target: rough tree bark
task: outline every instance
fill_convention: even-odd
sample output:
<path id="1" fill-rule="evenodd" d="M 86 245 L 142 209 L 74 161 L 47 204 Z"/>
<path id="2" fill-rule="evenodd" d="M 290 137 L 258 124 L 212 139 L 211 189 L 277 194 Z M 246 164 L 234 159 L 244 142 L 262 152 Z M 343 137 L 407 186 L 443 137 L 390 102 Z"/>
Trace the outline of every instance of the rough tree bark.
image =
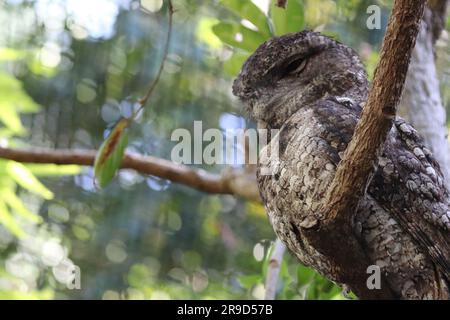
<path id="1" fill-rule="evenodd" d="M 448 0 L 429 0 L 422 21 L 420 30 L 412 56 L 410 67 L 407 76 L 404 93 L 399 106 L 399 115 L 403 117 L 417 129 L 424 139 L 425 144 L 430 148 L 440 165 L 446 180 L 447 187 L 450 188 L 450 147 L 447 138 L 446 113 L 441 98 L 438 78 L 435 63 L 435 53 L 434 46 L 440 35 L 444 27 L 447 8 Z"/>
<path id="2" fill-rule="evenodd" d="M 367 279 L 367 268 L 370 264 L 352 230 L 352 219 L 357 205 L 366 188 L 374 169 L 378 157 L 392 124 L 400 99 L 407 73 L 411 55 L 419 29 L 425 6 L 425 0 L 395 0 L 391 15 L 381 51 L 380 60 L 376 70 L 373 84 L 353 137 L 337 169 L 333 180 L 322 205 L 323 221 L 305 225 L 302 231 L 312 246 L 331 259 L 337 280 L 346 284 L 359 297 L 363 299 L 386 299 L 395 298 L 389 288 L 382 279 L 381 290 L 369 290 L 366 283 Z"/>

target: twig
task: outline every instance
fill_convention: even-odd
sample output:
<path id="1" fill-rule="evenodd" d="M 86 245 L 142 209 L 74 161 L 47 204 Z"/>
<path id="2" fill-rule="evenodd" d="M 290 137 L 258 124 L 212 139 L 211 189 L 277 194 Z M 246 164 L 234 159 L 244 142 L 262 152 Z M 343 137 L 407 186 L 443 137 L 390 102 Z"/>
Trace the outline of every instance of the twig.
<path id="1" fill-rule="evenodd" d="M 166 41 L 163 53 L 163 57 L 159 68 L 155 78 L 150 84 L 148 89 L 145 95 L 139 101 L 140 107 L 136 114 L 138 114 L 141 109 L 144 108 L 147 102 L 154 90 L 161 76 L 164 66 L 166 60 L 168 55 L 171 36 L 172 32 L 173 18 L 174 9 L 173 8 L 172 1 L 168 0 L 168 28 Z"/>
<path id="2" fill-rule="evenodd" d="M 277 238 L 274 244 L 274 248 L 271 256 L 269 261 L 265 285 L 265 300 L 274 300 L 276 295 L 276 291 L 277 285 L 279 278 L 279 274 L 283 258 L 286 248 L 280 239 Z"/>
<path id="3" fill-rule="evenodd" d="M 133 169 L 143 174 L 151 175 L 177 183 L 185 185 L 198 190 L 209 193 L 222 194 L 231 194 L 255 201 L 260 201 L 255 179 L 255 175 L 238 170 L 231 170 L 225 171 L 223 175 L 217 174 L 213 174 L 201 169 L 195 169 L 163 159 L 150 156 L 144 156 L 136 154 L 126 153 L 121 166 L 122 169 Z M 20 150 L 0 147 L 0 158 L 12 160 L 24 163 L 48 163 L 60 165 L 77 164 L 75 165 L 93 166 L 96 154 L 96 150 L 62 150 L 42 149 Z"/>

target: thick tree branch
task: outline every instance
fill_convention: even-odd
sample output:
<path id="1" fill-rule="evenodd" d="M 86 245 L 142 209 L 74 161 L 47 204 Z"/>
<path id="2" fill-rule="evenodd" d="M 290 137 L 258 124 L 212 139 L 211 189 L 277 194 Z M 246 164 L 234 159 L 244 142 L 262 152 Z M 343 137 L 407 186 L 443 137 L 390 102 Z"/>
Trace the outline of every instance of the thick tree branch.
<path id="1" fill-rule="evenodd" d="M 372 87 L 352 139 L 337 169 L 336 174 L 326 198 L 328 207 L 328 218 L 333 219 L 339 216 L 346 216 L 348 221 L 352 214 L 349 208 L 356 206 L 358 200 L 364 191 L 392 124 L 401 96 L 407 73 L 412 51 L 414 47 L 425 5 L 425 0 L 412 1 L 408 0 L 397 0 L 395 3 L 381 52 L 380 61 L 377 67 Z"/>
<path id="2" fill-rule="evenodd" d="M 260 201 L 255 179 L 254 175 L 248 173 L 240 170 L 226 170 L 222 175 L 209 173 L 203 170 L 195 169 L 166 160 L 150 156 L 144 156 L 136 154 L 127 153 L 124 158 L 121 168 L 125 169 L 133 169 L 143 174 L 146 174 L 169 180 L 176 183 L 182 184 L 201 191 L 209 193 L 222 194 L 233 194 L 251 200 Z M 19 150 L 0 147 L 0 158 L 12 160 L 24 163 L 49 163 L 61 165 L 73 164 L 87 166 L 93 166 L 97 151 L 91 150 L 61 150 L 43 149 Z"/>
<path id="3" fill-rule="evenodd" d="M 396 0 L 394 4 L 381 52 L 380 61 L 375 72 L 375 78 L 366 104 L 363 110 L 352 139 L 337 169 L 336 174 L 324 199 L 323 218 L 319 223 L 313 223 L 305 226 L 303 232 L 313 246 L 333 261 L 334 270 L 338 281 L 346 284 L 362 299 L 380 299 L 395 298 L 386 282 L 382 281 L 381 290 L 368 290 L 367 285 L 367 268 L 371 263 L 365 254 L 352 230 L 352 221 L 359 200 L 363 195 L 377 162 L 377 158 L 381 151 L 394 119 L 403 88 L 408 68 L 412 50 L 414 46 L 423 14 L 426 0 Z"/>

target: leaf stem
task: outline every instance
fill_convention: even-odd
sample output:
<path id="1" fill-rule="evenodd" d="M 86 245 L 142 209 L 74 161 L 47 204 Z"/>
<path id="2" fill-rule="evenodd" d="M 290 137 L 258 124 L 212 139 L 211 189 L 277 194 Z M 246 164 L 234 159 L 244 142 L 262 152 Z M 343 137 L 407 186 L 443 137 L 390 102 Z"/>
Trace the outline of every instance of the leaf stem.
<path id="1" fill-rule="evenodd" d="M 139 99 L 138 103 L 140 104 L 140 108 L 133 114 L 133 118 L 143 109 L 148 101 L 154 90 L 161 76 L 164 66 L 165 62 L 167 59 L 169 48 L 172 31 L 174 9 L 173 8 L 172 1 L 168 0 L 168 28 L 166 41 L 163 54 L 163 58 L 155 78 L 150 84 L 146 93 L 143 97 Z"/>

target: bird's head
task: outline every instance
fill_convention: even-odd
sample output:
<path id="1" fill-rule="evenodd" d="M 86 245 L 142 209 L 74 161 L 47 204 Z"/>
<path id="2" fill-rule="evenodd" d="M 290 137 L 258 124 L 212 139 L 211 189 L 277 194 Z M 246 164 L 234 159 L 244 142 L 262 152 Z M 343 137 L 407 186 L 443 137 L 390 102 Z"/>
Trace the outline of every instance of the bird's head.
<path id="1" fill-rule="evenodd" d="M 246 109 L 253 119 L 260 121 L 273 128 L 279 127 L 289 117 L 303 106 L 328 95 L 345 96 L 358 100 L 366 98 L 368 85 L 364 68 L 355 52 L 350 48 L 328 37 L 312 31 L 301 31 L 303 32 L 289 34 L 268 40 L 255 51 L 244 64 L 240 73 L 233 85 L 233 94 L 240 98 Z"/>

